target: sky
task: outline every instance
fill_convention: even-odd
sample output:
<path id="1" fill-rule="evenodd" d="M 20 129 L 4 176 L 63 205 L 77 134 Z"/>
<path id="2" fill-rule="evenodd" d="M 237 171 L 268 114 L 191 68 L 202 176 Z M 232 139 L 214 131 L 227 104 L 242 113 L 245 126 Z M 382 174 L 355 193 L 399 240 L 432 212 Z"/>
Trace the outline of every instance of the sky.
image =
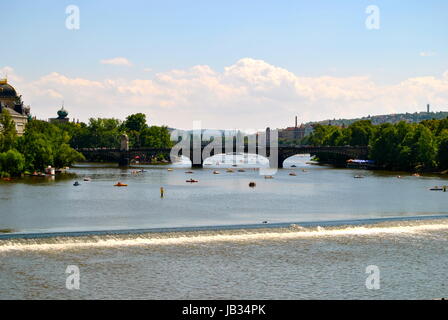
<path id="1" fill-rule="evenodd" d="M 196 0 L 186 1 L 93 0 L 78 1 L 22 0 L 8 1 L 0 0 L 0 26 L 2 30 L 2 48 L 0 52 L 0 77 L 7 77 L 37 118 L 44 119 L 54 116 L 63 103 L 70 117 L 85 121 L 92 117 L 112 117 L 123 119 L 131 113 L 144 112 L 150 124 L 186 129 L 191 129 L 194 121 L 200 121 L 203 128 L 252 130 L 293 126 L 296 114 L 301 122 L 392 113 L 424 111 L 428 102 L 434 111 L 448 111 L 448 0 L 368 1 L 359 0 L 271 1 Z M 69 7 L 74 5 L 79 11 L 79 21 Z M 375 6 L 373 11 L 366 9 L 370 6 Z"/>

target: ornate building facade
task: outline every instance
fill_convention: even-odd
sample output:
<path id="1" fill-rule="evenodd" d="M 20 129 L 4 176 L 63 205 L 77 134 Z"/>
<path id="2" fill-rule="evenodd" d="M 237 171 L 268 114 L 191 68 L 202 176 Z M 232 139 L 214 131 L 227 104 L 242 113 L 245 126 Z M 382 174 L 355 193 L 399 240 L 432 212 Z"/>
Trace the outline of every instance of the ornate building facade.
<path id="1" fill-rule="evenodd" d="M 21 96 L 19 96 L 14 88 L 8 83 L 6 79 L 0 79 L 0 113 L 6 110 L 11 116 L 15 124 L 18 136 L 23 135 L 25 128 L 27 122 L 30 116 L 30 110 L 29 106 L 25 107 L 22 100 Z"/>

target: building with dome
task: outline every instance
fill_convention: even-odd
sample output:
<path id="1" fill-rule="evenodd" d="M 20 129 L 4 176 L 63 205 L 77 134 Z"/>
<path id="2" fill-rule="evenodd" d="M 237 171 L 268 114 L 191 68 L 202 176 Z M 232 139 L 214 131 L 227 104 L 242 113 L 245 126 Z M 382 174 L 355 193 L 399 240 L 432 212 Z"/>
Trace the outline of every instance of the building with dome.
<path id="1" fill-rule="evenodd" d="M 30 110 L 29 106 L 25 107 L 22 100 L 21 96 L 19 96 L 14 88 L 9 83 L 8 85 L 7 79 L 0 79 L 0 112 L 7 111 L 11 116 L 15 124 L 18 136 L 23 135 L 26 125 L 30 116 Z"/>
<path id="2" fill-rule="evenodd" d="M 56 118 L 51 118 L 48 120 L 52 123 L 59 122 L 69 122 L 69 118 L 67 117 L 68 115 L 68 111 L 64 109 L 64 106 L 62 106 L 60 110 L 59 109 L 57 113 L 58 117 Z"/>

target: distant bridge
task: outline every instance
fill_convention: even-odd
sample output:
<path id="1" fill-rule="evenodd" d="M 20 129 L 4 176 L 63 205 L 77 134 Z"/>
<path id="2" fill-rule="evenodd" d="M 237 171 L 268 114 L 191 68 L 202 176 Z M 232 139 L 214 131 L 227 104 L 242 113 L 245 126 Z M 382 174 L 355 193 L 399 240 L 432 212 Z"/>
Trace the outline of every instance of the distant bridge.
<path id="1" fill-rule="evenodd" d="M 262 155 L 269 159 L 271 167 L 283 168 L 283 161 L 292 156 L 299 154 L 307 154 L 316 155 L 323 154 L 336 155 L 348 159 L 352 158 L 359 159 L 367 159 L 368 155 L 368 147 L 364 146 L 298 146 L 277 146 L 273 147 L 267 146 L 248 146 L 247 144 L 239 146 L 233 145 L 233 150 L 224 149 L 224 146 L 214 145 L 211 143 L 202 143 L 201 146 L 179 149 L 177 156 L 183 155 L 191 159 L 193 167 L 202 167 L 205 159 L 217 154 L 234 153 L 245 153 Z M 170 159 L 171 148 L 137 148 L 126 150 L 103 148 L 85 148 L 77 150 L 84 155 L 87 161 L 100 162 L 116 162 L 121 166 L 126 166 L 130 164 L 131 160 L 139 159 L 140 160 L 150 159 L 155 156 L 162 155 L 167 159 Z"/>

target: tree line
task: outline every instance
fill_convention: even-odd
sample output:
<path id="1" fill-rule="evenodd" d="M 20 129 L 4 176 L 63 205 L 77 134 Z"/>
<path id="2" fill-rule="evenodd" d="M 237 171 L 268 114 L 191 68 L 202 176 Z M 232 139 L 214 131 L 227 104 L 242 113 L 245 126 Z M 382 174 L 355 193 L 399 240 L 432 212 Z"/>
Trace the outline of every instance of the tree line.
<path id="1" fill-rule="evenodd" d="M 71 137 L 70 141 L 70 145 L 74 148 L 78 149 L 83 148 L 119 148 L 122 134 L 127 134 L 129 138 L 129 144 L 130 148 L 148 147 L 159 148 L 169 148 L 173 145 L 170 139 L 170 132 L 166 126 L 149 126 L 147 123 L 146 115 L 141 113 L 137 113 L 129 116 L 123 121 L 113 118 L 90 118 L 88 123 L 75 123 L 67 122 L 58 124 L 59 127 L 70 133 Z"/>
<path id="2" fill-rule="evenodd" d="M 419 123 L 408 123 L 403 121 L 395 124 L 387 123 L 379 125 L 373 125 L 370 120 L 363 120 L 355 122 L 347 127 L 343 127 L 331 125 L 315 125 L 313 133 L 304 139 L 301 143 L 319 146 L 369 146 L 369 159 L 376 161 L 377 166 L 390 170 L 425 171 L 448 170 L 448 118 L 439 120 L 425 120 Z"/>
<path id="3" fill-rule="evenodd" d="M 28 121 L 23 135 L 18 137 L 15 124 L 7 110 L 4 109 L 0 116 L 0 177 L 16 176 L 24 173 L 44 170 L 48 166 L 59 168 L 72 165 L 74 162 L 84 160 L 83 154 L 75 150 L 81 148 L 97 148 L 102 147 L 119 148 L 121 135 L 125 133 L 129 136 L 130 147 L 151 147 L 160 148 L 171 147 L 170 135 L 167 126 L 148 126 L 145 114 L 139 113 L 128 116 L 125 121 L 111 118 L 91 118 L 88 123 L 58 122 L 51 123 L 44 121 L 32 119 Z"/>

